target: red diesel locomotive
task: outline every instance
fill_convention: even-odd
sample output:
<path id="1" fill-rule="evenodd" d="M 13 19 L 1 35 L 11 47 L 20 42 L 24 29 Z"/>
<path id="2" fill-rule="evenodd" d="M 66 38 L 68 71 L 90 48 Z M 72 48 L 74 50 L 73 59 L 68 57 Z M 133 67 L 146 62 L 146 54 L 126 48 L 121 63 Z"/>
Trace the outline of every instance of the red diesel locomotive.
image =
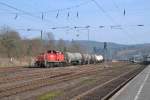
<path id="1" fill-rule="evenodd" d="M 48 67 L 59 66 L 63 66 L 65 62 L 65 57 L 63 53 L 59 51 L 50 50 L 45 53 L 42 53 L 38 56 L 36 57 L 35 66 L 42 67 Z"/>

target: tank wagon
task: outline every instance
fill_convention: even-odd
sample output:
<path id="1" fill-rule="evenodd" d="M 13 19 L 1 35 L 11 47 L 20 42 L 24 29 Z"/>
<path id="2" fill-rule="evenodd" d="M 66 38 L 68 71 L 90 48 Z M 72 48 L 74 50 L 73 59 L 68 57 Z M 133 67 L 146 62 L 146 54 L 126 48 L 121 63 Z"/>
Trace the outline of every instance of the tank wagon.
<path id="1" fill-rule="evenodd" d="M 104 59 L 102 55 L 95 55 L 95 59 L 96 63 L 104 62 L 103 61 Z"/>
<path id="2" fill-rule="evenodd" d="M 79 53 L 74 53 L 66 52 L 65 54 L 66 64 L 70 64 L 69 65 L 71 64 L 76 65 L 77 64 L 81 64 L 82 62 L 82 55 Z"/>
<path id="3" fill-rule="evenodd" d="M 91 63 L 92 57 L 92 55 L 88 54 L 82 54 L 82 64 L 87 64 Z"/>
<path id="4" fill-rule="evenodd" d="M 74 65 L 92 64 L 99 63 L 103 61 L 103 56 L 101 55 L 96 55 L 86 54 L 82 54 L 77 52 L 73 53 L 69 52 L 64 52 L 64 53 L 59 51 L 51 50 L 48 51 L 44 53 L 39 54 L 35 59 L 35 61 L 34 65 L 38 67 L 50 67 L 59 66 Z"/>

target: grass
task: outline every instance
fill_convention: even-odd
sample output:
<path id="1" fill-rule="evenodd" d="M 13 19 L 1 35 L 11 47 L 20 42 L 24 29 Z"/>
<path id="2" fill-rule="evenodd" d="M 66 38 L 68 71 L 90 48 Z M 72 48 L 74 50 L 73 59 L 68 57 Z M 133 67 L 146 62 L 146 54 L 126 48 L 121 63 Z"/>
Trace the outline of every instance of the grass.
<path id="1" fill-rule="evenodd" d="M 51 91 L 49 92 L 48 92 L 39 96 L 38 99 L 39 100 L 54 100 L 55 98 L 64 94 L 62 91 Z M 96 79 L 85 79 L 81 81 L 80 84 L 80 85 L 89 84 L 96 82 Z"/>
<path id="2" fill-rule="evenodd" d="M 46 93 L 39 96 L 38 99 L 39 100 L 53 100 L 54 98 L 63 94 L 61 91 L 52 91 L 47 93 Z"/>
<path id="3" fill-rule="evenodd" d="M 96 82 L 96 80 L 94 79 L 86 79 L 81 81 L 81 85 L 86 84 L 88 84 Z"/>
<path id="4" fill-rule="evenodd" d="M 2 72 L 1 74 L 0 72 L 0 77 L 8 76 L 8 73 L 6 73 Z"/>

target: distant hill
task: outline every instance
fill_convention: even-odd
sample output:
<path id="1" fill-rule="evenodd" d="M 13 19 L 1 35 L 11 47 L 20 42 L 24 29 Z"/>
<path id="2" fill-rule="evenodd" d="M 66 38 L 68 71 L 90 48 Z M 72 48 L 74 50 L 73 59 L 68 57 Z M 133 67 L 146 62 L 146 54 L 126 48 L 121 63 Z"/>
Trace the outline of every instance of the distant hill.
<path id="1" fill-rule="evenodd" d="M 150 43 L 143 44 L 127 45 L 120 44 L 108 42 L 107 45 L 107 54 L 109 58 L 118 59 L 127 59 L 132 56 L 135 55 L 139 55 L 137 54 L 144 55 L 145 55 L 150 53 Z M 79 41 L 74 41 L 76 42 L 82 46 L 86 47 L 89 52 L 94 53 L 96 53 L 103 54 L 104 50 L 103 47 L 104 49 L 104 44 L 103 42 L 89 41 L 89 42 L 85 40 L 77 40 Z M 67 43 L 69 43 L 68 40 Z"/>

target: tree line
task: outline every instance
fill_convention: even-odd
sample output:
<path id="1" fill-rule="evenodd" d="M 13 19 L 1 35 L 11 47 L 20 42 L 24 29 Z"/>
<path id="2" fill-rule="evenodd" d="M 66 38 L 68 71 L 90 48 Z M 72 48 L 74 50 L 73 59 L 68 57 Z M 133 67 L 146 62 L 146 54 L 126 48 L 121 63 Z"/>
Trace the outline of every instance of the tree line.
<path id="1" fill-rule="evenodd" d="M 73 40 L 69 43 L 63 40 L 64 39 L 55 40 L 55 36 L 50 32 L 44 33 L 43 39 L 36 37 L 38 38 L 26 39 L 28 38 L 23 38 L 19 35 L 21 34 L 15 30 L 8 28 L 3 28 L 0 32 L 0 58 L 7 57 L 5 58 L 9 58 L 14 57 L 15 58 L 32 57 L 38 55 L 40 53 L 44 52 L 48 50 L 58 50 L 64 52 L 68 51 L 71 52 L 85 52 L 85 48 L 79 44 L 75 41 L 73 41 Z"/>

